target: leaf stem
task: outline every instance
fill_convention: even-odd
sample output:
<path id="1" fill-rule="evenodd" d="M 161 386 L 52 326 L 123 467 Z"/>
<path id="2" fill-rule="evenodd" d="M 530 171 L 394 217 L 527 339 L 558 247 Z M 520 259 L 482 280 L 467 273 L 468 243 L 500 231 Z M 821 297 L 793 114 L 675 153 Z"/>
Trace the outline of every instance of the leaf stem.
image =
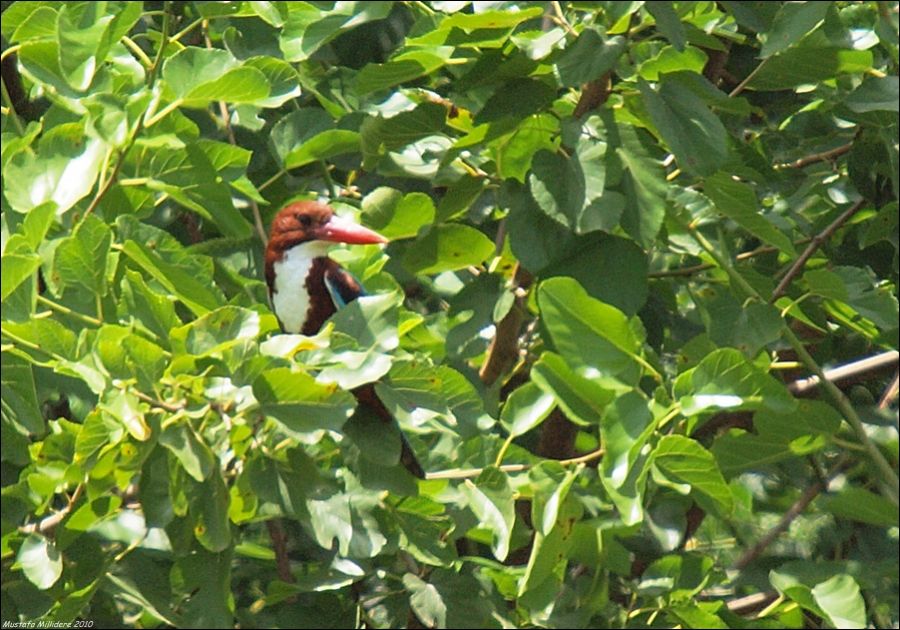
<path id="1" fill-rule="evenodd" d="M 122 41 L 138 58 L 147 70 L 151 70 L 153 66 L 153 62 L 133 39 L 127 36 L 123 36 Z"/>
<path id="2" fill-rule="evenodd" d="M 78 319 L 86 323 L 96 326 L 102 325 L 102 320 L 77 312 L 63 305 L 57 303 L 39 294 L 37 296 L 37 301 L 47 306 L 52 309 L 71 317 Z"/>
<path id="3" fill-rule="evenodd" d="M 760 62 L 753 71 L 752 71 L 729 93 L 729 97 L 735 97 L 742 92 L 749 83 L 761 70 L 768 62 L 771 57 L 769 57 Z"/>
<path id="4" fill-rule="evenodd" d="M 144 122 L 144 127 L 148 128 L 154 125 L 167 115 L 181 106 L 184 102 L 182 98 L 177 98 Z"/>
<path id="5" fill-rule="evenodd" d="M 512 443 L 515 437 L 511 432 L 504 442 L 499 451 L 496 457 L 495 462 L 495 466 L 499 468 L 501 466 L 503 459 L 505 455 Z"/>

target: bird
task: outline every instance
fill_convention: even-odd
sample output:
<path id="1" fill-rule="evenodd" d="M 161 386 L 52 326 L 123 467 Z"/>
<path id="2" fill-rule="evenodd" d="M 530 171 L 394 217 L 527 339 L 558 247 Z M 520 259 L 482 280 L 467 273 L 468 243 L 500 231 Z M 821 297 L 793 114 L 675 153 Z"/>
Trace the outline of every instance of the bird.
<path id="1" fill-rule="evenodd" d="M 389 241 L 373 230 L 338 216 L 329 205 L 314 201 L 298 201 L 287 205 L 279 211 L 272 222 L 265 254 L 265 277 L 273 310 L 284 333 L 315 335 L 337 310 L 366 293 L 359 281 L 339 264 L 327 256 L 329 248 L 336 243 L 355 244 L 383 244 Z M 360 405 L 372 411 L 384 423 L 395 423 L 394 418 L 377 395 L 372 384 L 366 384 L 351 390 Z M 404 435 L 400 431 L 401 441 L 400 463 L 415 477 L 425 479 L 425 473 Z"/>

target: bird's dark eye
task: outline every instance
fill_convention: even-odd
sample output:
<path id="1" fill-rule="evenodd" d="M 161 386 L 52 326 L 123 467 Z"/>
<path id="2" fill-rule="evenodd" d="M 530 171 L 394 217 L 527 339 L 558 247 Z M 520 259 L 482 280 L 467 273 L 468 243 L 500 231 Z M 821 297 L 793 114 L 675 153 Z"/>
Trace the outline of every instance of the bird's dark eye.
<path id="1" fill-rule="evenodd" d="M 299 221 L 304 228 L 309 228 L 312 222 L 312 218 L 308 215 L 300 215 L 298 218 Z"/>

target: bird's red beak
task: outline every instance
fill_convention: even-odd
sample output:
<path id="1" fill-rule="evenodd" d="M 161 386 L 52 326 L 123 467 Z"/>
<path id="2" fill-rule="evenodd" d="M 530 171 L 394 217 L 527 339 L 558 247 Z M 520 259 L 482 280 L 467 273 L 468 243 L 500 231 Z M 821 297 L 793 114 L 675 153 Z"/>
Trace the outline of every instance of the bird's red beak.
<path id="1" fill-rule="evenodd" d="M 374 231 L 348 220 L 333 215 L 330 220 L 315 231 L 314 239 L 349 244 L 379 244 L 389 242 L 386 238 Z"/>

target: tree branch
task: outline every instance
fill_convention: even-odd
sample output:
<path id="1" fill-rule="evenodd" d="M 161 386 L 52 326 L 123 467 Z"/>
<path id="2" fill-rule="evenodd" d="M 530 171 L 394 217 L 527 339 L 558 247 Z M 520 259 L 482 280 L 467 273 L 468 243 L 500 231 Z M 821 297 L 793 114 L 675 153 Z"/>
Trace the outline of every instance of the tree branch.
<path id="1" fill-rule="evenodd" d="M 450 469 L 442 471 L 431 472 L 426 474 L 426 480 L 443 479 L 468 479 L 477 477 L 486 469 L 482 468 L 474 468 L 472 469 Z M 605 452 L 604 448 L 600 448 L 585 455 L 568 459 L 558 460 L 559 464 L 565 467 L 587 463 L 601 458 Z M 532 468 L 533 464 L 509 464 L 496 467 L 501 471 L 508 473 L 522 472 Z"/>
<path id="2" fill-rule="evenodd" d="M 824 371 L 825 380 L 835 383 L 848 379 L 883 370 L 889 367 L 896 367 L 900 361 L 900 351 L 889 351 L 877 355 Z M 820 376 L 814 375 L 807 378 L 795 380 L 788 385 L 789 391 L 796 395 L 802 395 L 818 387 L 821 381 Z"/>
<path id="3" fill-rule="evenodd" d="M 80 483 L 76 488 L 72 495 L 68 500 L 67 505 L 59 511 L 45 518 L 38 522 L 21 527 L 19 531 L 25 534 L 36 534 L 47 535 L 52 534 L 56 528 L 66 517 L 72 510 L 80 498 L 84 490 L 84 484 Z"/>
<path id="4" fill-rule="evenodd" d="M 513 305 L 501 321 L 497 324 L 495 334 L 488 349 L 486 358 L 479 372 L 482 382 L 489 386 L 494 384 L 498 378 L 512 367 L 518 358 L 519 352 L 518 344 L 519 334 L 526 310 L 527 291 L 535 278 L 518 263 L 513 274 L 512 288 L 517 294 Z M 520 288 L 525 295 L 519 295 Z"/>
<path id="5" fill-rule="evenodd" d="M 865 199 L 860 199 L 844 212 L 827 227 L 813 238 L 807 247 L 797 260 L 793 263 L 772 294 L 769 302 L 774 302 L 786 292 L 787 288 L 794 279 L 802 270 L 809 258 L 845 223 L 865 205 Z"/>
<path id="6" fill-rule="evenodd" d="M 850 151 L 854 145 L 852 141 L 844 145 L 832 149 L 817 153 L 790 162 L 773 165 L 776 170 L 787 169 L 799 169 L 818 162 L 830 161 Z"/>
<path id="7" fill-rule="evenodd" d="M 879 409 L 886 409 L 897 396 L 900 391 L 900 371 L 897 371 L 888 387 L 884 391 L 879 401 L 878 406 Z"/>
<path id="8" fill-rule="evenodd" d="M 261 213 L 257 203 L 253 198 L 248 198 L 254 221 L 254 226 L 264 246 L 267 246 L 267 234 L 261 218 Z M 230 116 L 226 102 L 220 99 L 218 106 L 223 125 L 230 143 L 234 146 L 237 146 L 236 138 L 230 122 Z M 202 30 L 205 43 L 208 50 L 213 48 L 208 29 L 210 20 L 206 19 L 202 21 Z M 189 28 L 193 28 L 192 24 Z"/>
<path id="9" fill-rule="evenodd" d="M 290 567 L 290 561 L 287 548 L 287 538 L 281 526 L 280 519 L 271 519 L 266 521 L 268 533 L 273 545 L 273 549 L 275 553 L 277 570 L 279 578 L 284 582 L 291 584 L 296 582 Z"/>
<path id="10" fill-rule="evenodd" d="M 758 542 L 735 562 L 732 568 L 738 571 L 742 570 L 760 556 L 790 525 L 822 491 L 826 490 L 829 483 L 847 464 L 849 459 L 846 453 L 839 456 L 838 460 L 824 478 L 815 482 L 804 490 L 801 495 L 782 517 L 776 525 Z"/>

